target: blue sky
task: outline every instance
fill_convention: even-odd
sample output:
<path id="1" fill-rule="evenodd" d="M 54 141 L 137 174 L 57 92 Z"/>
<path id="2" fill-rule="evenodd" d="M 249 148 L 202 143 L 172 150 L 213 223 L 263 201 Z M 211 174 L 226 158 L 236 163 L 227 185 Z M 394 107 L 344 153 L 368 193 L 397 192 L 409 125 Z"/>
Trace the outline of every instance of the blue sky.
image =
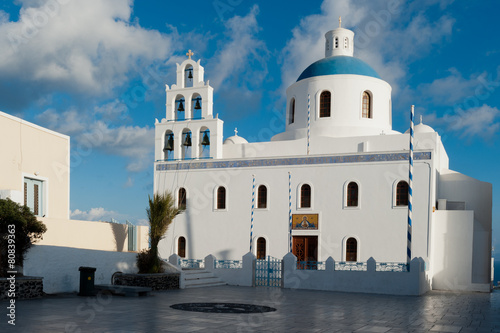
<path id="1" fill-rule="evenodd" d="M 500 200 L 497 195 L 500 182 L 497 164 L 500 160 L 500 49 L 497 19 L 500 4 L 493 0 L 470 2 L 454 0 L 384 1 L 258 1 L 236 0 L 192 1 L 187 5 L 182 1 L 74 0 L 16 0 L 11 3 L 2 3 L 0 14 L 0 110 L 71 136 L 71 209 L 73 219 L 132 221 L 144 225 L 147 199 L 153 188 L 153 150 L 154 118 L 164 118 L 164 84 L 174 84 L 175 63 L 183 61 L 188 49 L 192 49 L 205 68 L 205 76 L 214 88 L 214 110 L 224 121 L 225 136 L 231 136 L 236 126 L 240 135 L 251 141 L 269 140 L 269 135 L 258 137 L 259 129 L 267 127 L 285 109 L 284 91 L 310 63 L 323 57 L 324 33 L 338 26 L 338 16 L 343 16 L 343 26 L 355 30 L 355 55 L 370 64 L 393 88 L 393 129 L 404 132 L 408 127 L 409 105 L 416 104 L 416 115 L 423 115 L 424 122 L 434 127 L 441 135 L 450 158 L 450 168 L 475 178 L 492 183 L 494 188 L 493 209 L 494 242 L 500 250 Z"/>

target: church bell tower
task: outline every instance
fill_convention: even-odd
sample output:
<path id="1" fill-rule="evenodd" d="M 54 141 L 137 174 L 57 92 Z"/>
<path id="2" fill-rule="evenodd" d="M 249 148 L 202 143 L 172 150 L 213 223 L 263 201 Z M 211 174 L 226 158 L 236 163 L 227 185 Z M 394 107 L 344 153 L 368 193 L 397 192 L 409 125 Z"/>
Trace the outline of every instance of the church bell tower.
<path id="1" fill-rule="evenodd" d="M 160 122 L 156 121 L 155 161 L 164 161 L 220 158 L 222 154 L 223 121 L 213 116 L 213 88 L 209 85 L 209 81 L 204 82 L 204 69 L 200 64 L 201 60 L 196 61 L 192 60 L 193 53 L 190 49 L 187 55 L 188 59 L 177 65 L 176 76 L 176 83 L 170 87 L 166 84 L 166 117 Z"/>

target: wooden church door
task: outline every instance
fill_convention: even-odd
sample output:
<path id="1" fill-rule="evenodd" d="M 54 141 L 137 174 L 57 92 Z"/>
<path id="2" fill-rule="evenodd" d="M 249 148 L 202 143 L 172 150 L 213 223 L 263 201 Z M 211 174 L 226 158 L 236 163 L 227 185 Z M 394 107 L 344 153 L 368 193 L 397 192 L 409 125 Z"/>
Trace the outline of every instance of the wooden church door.
<path id="1" fill-rule="evenodd" d="M 304 261 L 317 261 L 317 256 L 318 238 L 315 236 L 294 236 L 293 241 L 292 248 L 293 246 L 292 252 L 297 258 L 297 262 Z"/>

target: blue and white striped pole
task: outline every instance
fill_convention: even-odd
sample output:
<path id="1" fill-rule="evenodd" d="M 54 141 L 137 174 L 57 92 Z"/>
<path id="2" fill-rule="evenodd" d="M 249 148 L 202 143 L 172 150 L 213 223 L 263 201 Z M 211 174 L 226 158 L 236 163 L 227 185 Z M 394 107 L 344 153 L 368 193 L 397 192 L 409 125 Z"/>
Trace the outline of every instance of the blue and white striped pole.
<path id="1" fill-rule="evenodd" d="M 410 145 L 409 168 L 409 176 L 408 199 L 408 215 L 407 238 L 407 258 L 408 270 L 409 270 L 412 257 L 411 251 L 412 231 L 412 203 L 413 169 L 413 154 L 414 146 L 413 148 L 414 140 L 414 105 L 411 106 L 410 125 Z"/>
<path id="2" fill-rule="evenodd" d="M 289 184 L 289 252 L 292 252 L 292 209 L 291 190 L 291 172 L 288 172 Z"/>
<path id="3" fill-rule="evenodd" d="M 310 151 L 310 94 L 308 94 L 308 112 L 307 129 L 307 155 L 309 155 Z"/>
<path id="4" fill-rule="evenodd" d="M 253 176 L 252 187 L 252 201 L 251 216 L 251 220 L 250 239 L 250 252 L 252 252 L 252 248 L 253 230 L 254 215 L 255 199 L 255 175 L 251 175 Z"/>

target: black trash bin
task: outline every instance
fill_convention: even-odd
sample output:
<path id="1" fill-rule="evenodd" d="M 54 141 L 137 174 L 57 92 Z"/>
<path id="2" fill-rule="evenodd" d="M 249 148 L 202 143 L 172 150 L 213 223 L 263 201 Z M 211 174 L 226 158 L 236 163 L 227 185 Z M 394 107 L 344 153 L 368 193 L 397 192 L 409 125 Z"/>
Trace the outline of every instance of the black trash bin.
<path id="1" fill-rule="evenodd" d="M 94 288 L 94 281 L 96 268 L 90 267 L 79 267 L 80 275 L 80 283 L 79 296 L 93 296 L 95 295 Z"/>

